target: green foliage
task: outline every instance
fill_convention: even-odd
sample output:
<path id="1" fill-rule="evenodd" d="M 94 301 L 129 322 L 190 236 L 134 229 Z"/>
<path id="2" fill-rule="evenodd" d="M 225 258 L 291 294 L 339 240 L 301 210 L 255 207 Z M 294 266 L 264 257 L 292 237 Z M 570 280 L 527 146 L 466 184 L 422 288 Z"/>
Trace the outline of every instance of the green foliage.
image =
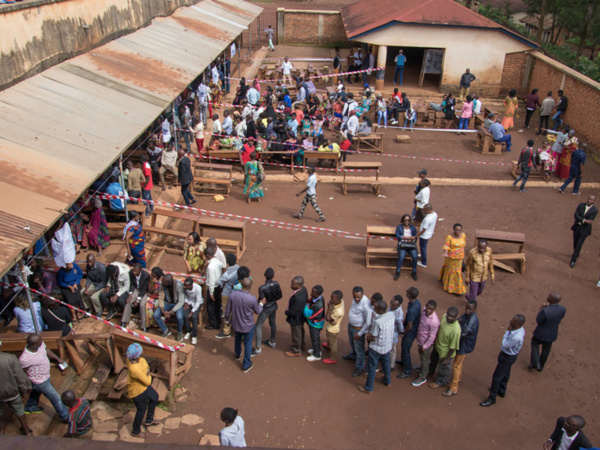
<path id="1" fill-rule="evenodd" d="M 575 50 L 564 46 L 557 46 L 550 44 L 545 44 L 543 47 L 544 52 L 558 61 L 568 66 L 582 74 L 596 81 L 600 81 L 600 57 L 596 57 L 594 60 L 581 56 L 577 59 Z"/>

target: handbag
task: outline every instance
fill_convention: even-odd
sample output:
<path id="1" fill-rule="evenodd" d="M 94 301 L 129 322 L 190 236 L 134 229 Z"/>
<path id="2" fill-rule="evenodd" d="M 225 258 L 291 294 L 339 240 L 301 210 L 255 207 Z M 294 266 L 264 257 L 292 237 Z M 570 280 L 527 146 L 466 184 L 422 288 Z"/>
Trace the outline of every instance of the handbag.
<path id="1" fill-rule="evenodd" d="M 405 250 L 415 250 L 417 249 L 417 245 L 416 240 L 414 241 L 401 241 L 399 247 L 400 245 L 400 249 Z"/>

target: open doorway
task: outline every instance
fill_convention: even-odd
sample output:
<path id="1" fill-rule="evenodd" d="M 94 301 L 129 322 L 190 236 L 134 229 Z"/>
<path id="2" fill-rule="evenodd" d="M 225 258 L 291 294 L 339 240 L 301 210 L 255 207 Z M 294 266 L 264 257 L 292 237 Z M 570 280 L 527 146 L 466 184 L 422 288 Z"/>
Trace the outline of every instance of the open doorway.
<path id="1" fill-rule="evenodd" d="M 415 47 L 404 47 L 388 46 L 385 81 L 387 85 L 393 83 L 395 68 L 395 59 L 401 48 L 406 59 L 403 81 L 403 86 L 414 88 L 420 88 L 440 92 L 441 86 L 444 49 L 431 49 Z M 428 70 L 440 73 L 427 73 Z"/>

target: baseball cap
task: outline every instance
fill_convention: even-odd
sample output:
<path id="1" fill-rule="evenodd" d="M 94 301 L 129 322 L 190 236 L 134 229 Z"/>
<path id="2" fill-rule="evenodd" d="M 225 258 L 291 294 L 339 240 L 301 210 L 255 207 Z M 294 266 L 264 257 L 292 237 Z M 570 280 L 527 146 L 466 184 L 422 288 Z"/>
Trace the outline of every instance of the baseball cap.
<path id="1" fill-rule="evenodd" d="M 423 168 L 417 171 L 418 176 L 419 175 L 427 175 L 427 170 Z"/>

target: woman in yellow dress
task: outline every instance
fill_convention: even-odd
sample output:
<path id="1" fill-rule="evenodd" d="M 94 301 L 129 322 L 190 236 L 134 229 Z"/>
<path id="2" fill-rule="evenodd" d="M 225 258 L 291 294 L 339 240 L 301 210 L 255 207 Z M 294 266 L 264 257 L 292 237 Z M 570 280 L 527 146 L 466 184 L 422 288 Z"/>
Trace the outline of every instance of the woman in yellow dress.
<path id="1" fill-rule="evenodd" d="M 188 235 L 184 248 L 184 261 L 186 265 L 187 273 L 201 273 L 203 269 L 205 261 L 204 258 L 204 249 L 206 248 L 206 244 L 201 239 L 197 232 L 193 232 Z"/>
<path id="2" fill-rule="evenodd" d="M 514 126 L 514 116 L 518 107 L 518 101 L 516 96 L 517 92 L 514 88 L 509 93 L 509 95 L 505 98 L 504 103 L 505 109 L 504 116 L 501 122 L 502 125 L 507 131 Z"/>
<path id="3" fill-rule="evenodd" d="M 467 293 L 462 277 L 462 265 L 465 253 L 466 239 L 466 235 L 462 231 L 462 225 L 458 223 L 453 226 L 453 233 L 448 235 L 443 246 L 445 260 L 439 278 L 443 283 L 443 289 L 449 293 L 460 295 Z"/>

